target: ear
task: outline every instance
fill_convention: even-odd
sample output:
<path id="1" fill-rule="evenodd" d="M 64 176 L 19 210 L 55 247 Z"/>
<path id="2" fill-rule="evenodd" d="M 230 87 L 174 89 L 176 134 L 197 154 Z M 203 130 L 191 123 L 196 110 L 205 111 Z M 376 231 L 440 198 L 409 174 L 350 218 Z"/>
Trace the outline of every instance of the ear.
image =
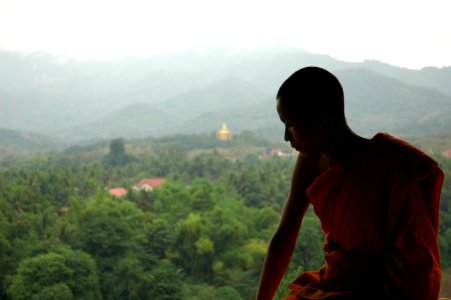
<path id="1" fill-rule="evenodd" d="M 330 134 L 338 128 L 342 124 L 338 124 L 336 117 L 333 113 L 326 111 L 322 110 L 318 112 L 318 133 L 327 138 Z"/>

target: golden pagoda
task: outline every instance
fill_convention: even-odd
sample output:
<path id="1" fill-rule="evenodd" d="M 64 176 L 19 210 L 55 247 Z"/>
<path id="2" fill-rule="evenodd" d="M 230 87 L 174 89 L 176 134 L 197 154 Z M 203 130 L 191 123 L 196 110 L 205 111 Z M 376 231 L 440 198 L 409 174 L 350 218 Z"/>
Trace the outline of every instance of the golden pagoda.
<path id="1" fill-rule="evenodd" d="M 232 133 L 228 128 L 225 122 L 223 122 L 221 129 L 218 130 L 216 134 L 216 138 L 219 140 L 223 140 L 225 141 L 230 140 L 233 138 L 233 134 Z"/>

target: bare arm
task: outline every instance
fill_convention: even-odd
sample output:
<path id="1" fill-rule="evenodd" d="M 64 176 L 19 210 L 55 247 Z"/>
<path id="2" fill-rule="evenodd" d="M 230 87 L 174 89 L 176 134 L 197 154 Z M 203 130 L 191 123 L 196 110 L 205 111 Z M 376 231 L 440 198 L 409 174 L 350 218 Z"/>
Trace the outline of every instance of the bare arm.
<path id="1" fill-rule="evenodd" d="M 286 271 L 295 248 L 296 241 L 304 214 L 309 204 L 305 191 L 319 174 L 319 158 L 308 158 L 299 156 L 294 170 L 290 192 L 287 198 L 278 227 L 270 242 L 267 254 L 264 262 L 257 294 L 257 300 L 271 300 L 276 292 L 282 278 Z"/>

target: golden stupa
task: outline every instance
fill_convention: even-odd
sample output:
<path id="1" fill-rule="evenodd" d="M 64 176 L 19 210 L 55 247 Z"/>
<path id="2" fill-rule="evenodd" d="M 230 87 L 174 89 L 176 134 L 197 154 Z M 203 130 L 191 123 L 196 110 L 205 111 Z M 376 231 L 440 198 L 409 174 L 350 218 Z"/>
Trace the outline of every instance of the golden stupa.
<path id="1" fill-rule="evenodd" d="M 225 122 L 223 122 L 221 129 L 218 130 L 216 134 L 216 138 L 219 140 L 225 140 L 223 141 L 230 140 L 233 138 L 233 134 L 232 133 L 228 128 Z"/>

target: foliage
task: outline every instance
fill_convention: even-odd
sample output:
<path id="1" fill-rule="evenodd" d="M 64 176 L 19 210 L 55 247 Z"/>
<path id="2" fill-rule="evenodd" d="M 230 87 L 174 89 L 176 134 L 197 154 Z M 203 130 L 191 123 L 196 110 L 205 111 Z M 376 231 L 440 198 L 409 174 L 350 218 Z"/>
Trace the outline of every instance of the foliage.
<path id="1" fill-rule="evenodd" d="M 11 299 L 79 299 L 98 299 L 100 295 L 95 264 L 91 257 L 84 252 L 67 249 L 61 254 L 53 252 L 42 254 L 22 260 L 18 267 L 17 274 L 11 277 L 11 283 L 8 289 Z"/>
<path id="2" fill-rule="evenodd" d="M 123 166 L 129 163 L 134 160 L 134 158 L 126 153 L 125 146 L 123 139 L 113 139 L 110 144 L 110 150 L 108 154 L 103 158 L 103 163 L 110 166 L 114 167 Z"/>
<path id="3" fill-rule="evenodd" d="M 196 143 L 183 147 L 178 136 L 159 140 L 148 140 L 126 145 L 123 150 L 144 147 L 150 152 L 126 164 L 114 166 L 102 163 L 102 155 L 93 154 L 95 147 L 75 149 L 60 155 L 27 161 L 0 169 L 0 282 L 0 299 L 7 299 L 202 299 L 253 299 L 268 242 L 278 222 L 283 203 L 287 193 L 295 157 L 282 157 L 258 158 L 261 153 L 251 152 L 234 161 L 214 149 L 208 152 L 200 151 L 195 155 L 190 154 Z M 323 261 L 322 243 L 323 237 L 319 221 L 309 209 L 303 222 L 294 257 L 276 298 L 283 296 L 287 291 L 284 287 L 303 270 L 319 268 Z M 446 173 L 442 196 L 439 242 L 444 270 L 451 268 L 451 160 L 437 159 Z M 152 192 L 134 192 L 130 187 L 142 178 L 166 176 L 165 184 Z M 129 194 L 123 198 L 112 198 L 105 189 L 118 186 L 129 188 Z"/>

